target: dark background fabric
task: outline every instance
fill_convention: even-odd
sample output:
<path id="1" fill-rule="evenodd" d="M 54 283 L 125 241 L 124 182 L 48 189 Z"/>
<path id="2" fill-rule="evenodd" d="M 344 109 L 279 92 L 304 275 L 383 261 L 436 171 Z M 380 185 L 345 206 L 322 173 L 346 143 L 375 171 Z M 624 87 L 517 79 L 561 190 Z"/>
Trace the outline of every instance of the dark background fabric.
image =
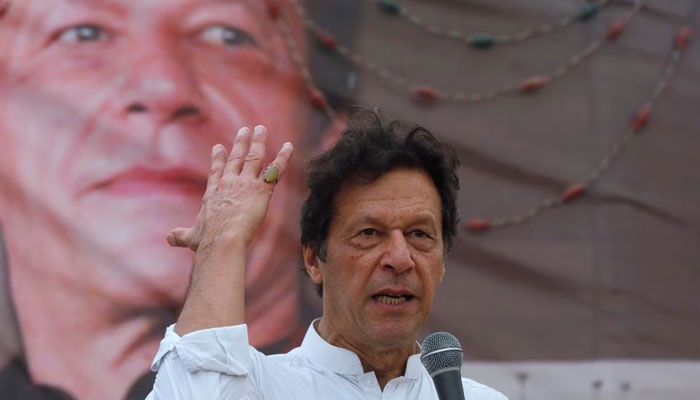
<path id="1" fill-rule="evenodd" d="M 479 235 L 461 231 L 448 262 L 446 278 L 434 304 L 433 314 L 427 330 L 449 330 L 462 340 L 468 360 L 560 360 L 625 358 L 642 359 L 700 359 L 700 201 L 700 174 L 696 172 L 700 139 L 700 44 L 693 39 L 675 77 L 655 107 L 646 130 L 630 144 L 588 195 L 566 206 L 551 210 L 520 225 Z M 692 0 L 649 1 L 617 41 L 609 44 L 564 77 L 533 96 L 510 94 L 477 105 L 440 101 L 428 107 L 415 102 L 408 93 L 359 68 L 358 102 L 377 105 L 393 116 L 422 124 L 452 143 L 462 160 L 459 208 L 464 222 L 473 217 L 491 218 L 521 214 L 547 197 L 558 196 L 570 183 L 582 180 L 606 153 L 654 87 L 669 56 L 674 35 L 688 22 L 697 29 L 700 16 Z M 552 71 L 606 30 L 610 23 L 630 9 L 632 1 L 612 1 L 594 20 L 517 45 L 497 46 L 487 51 L 472 50 L 463 44 L 438 39 L 396 17 L 386 17 L 368 2 L 357 39 L 359 51 L 379 64 L 408 77 L 410 81 L 451 90 L 478 91 Z M 452 1 L 404 1 L 399 3 L 437 25 L 458 27 L 467 32 L 512 32 L 546 23 L 576 11 L 584 1 Z"/>

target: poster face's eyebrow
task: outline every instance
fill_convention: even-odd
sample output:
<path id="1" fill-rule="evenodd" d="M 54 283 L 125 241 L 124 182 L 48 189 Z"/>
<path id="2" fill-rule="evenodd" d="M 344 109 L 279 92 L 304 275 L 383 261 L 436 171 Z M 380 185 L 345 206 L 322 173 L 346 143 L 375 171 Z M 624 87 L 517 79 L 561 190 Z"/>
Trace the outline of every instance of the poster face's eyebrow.
<path id="1" fill-rule="evenodd" d="M 258 0 L 199 0 L 198 2 L 200 7 L 209 6 L 219 6 L 223 7 L 230 6 L 241 6 L 246 8 L 254 12 L 259 13 L 261 17 L 265 14 L 264 1 Z"/>
<path id="2" fill-rule="evenodd" d="M 25 21 L 34 26 L 47 24 L 52 25 L 63 23 L 68 19 L 74 19 L 79 15 L 87 15 L 84 13 L 99 13 L 126 16 L 132 11 L 137 13 L 137 8 L 162 7 L 167 5 L 169 9 L 174 10 L 181 8 L 189 13 L 199 10 L 242 8 L 247 10 L 258 17 L 265 16 L 263 1 L 255 0 L 142 0 L 137 3 L 132 0 L 49 0 L 21 0 Z"/>
<path id="3" fill-rule="evenodd" d="M 23 5 L 28 21 L 32 21 L 56 24 L 59 24 L 76 12 L 117 12 L 122 10 L 126 7 L 126 3 L 122 0 L 52 0 L 48 2 L 40 0 L 20 0 L 27 3 Z"/>
<path id="4" fill-rule="evenodd" d="M 52 0 L 48 3 L 44 0 L 33 1 L 34 5 L 40 4 L 43 10 L 52 9 L 63 6 L 73 6 L 86 7 L 90 9 L 110 7 L 118 8 L 126 8 L 134 5 L 133 0 Z M 264 11 L 264 2 L 257 0 L 198 0 L 194 1 L 188 0 L 172 0 L 167 2 L 160 1 L 160 3 L 168 3 L 170 7 L 175 7 L 179 5 L 203 6 L 218 5 L 236 5 L 258 10 Z M 10 6 L 10 0 L 0 0 L 0 13 L 5 8 Z M 139 0 L 142 5 L 146 6 L 158 4 L 148 4 L 158 2 L 151 0 Z M 32 0 L 19 0 L 22 2 L 32 3 Z"/>
<path id="5" fill-rule="evenodd" d="M 34 0 L 34 3 L 41 3 L 44 8 L 52 8 L 64 6 L 76 6 L 92 8 L 103 7 L 116 7 L 128 5 L 129 3 L 128 1 L 120 0 L 50 0 L 47 5 L 47 1 L 40 1 Z M 32 1 L 30 0 L 20 0 L 23 1 Z"/>

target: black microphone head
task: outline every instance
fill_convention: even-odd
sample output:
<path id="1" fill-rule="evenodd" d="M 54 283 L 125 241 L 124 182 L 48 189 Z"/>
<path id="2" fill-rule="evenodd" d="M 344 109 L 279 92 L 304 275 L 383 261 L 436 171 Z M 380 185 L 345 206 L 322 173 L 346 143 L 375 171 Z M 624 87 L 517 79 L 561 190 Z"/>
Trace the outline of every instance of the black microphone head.
<path id="1" fill-rule="evenodd" d="M 446 332 L 435 332 L 426 337 L 421 346 L 421 360 L 427 371 L 432 376 L 436 373 L 444 370 L 453 369 L 461 370 L 463 358 L 463 351 L 460 343 L 454 335 Z"/>

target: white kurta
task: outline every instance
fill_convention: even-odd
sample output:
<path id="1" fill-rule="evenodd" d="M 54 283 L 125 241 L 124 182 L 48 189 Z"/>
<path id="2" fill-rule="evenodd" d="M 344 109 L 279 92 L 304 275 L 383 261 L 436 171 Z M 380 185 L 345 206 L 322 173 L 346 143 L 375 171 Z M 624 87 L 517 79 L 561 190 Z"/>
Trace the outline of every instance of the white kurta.
<path id="1" fill-rule="evenodd" d="M 238 399 L 291 400 L 346 400 L 369 399 L 403 400 L 412 399 L 437 399 L 433 381 L 421 363 L 419 354 L 411 355 L 407 362 L 405 375 L 392 379 L 381 391 L 374 372 L 364 372 L 359 357 L 349 350 L 331 345 L 321 338 L 312 324 L 309 328 L 301 345 L 286 354 L 266 356 L 249 345 L 246 324 L 234 326 L 196 331 L 180 337 L 169 326 L 151 368 L 158 372 L 153 390 L 145 400 L 234 400 Z M 465 400 L 507 400 L 506 396 L 491 388 L 463 377 Z"/>

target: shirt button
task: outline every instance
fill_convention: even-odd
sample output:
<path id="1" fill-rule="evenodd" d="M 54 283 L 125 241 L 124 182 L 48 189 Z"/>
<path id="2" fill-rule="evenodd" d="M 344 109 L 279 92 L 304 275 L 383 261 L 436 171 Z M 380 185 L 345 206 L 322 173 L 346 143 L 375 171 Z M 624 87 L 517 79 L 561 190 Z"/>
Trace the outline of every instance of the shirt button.
<path id="1" fill-rule="evenodd" d="M 376 384 L 375 379 L 369 377 L 365 379 L 365 384 L 370 387 L 372 387 L 376 386 Z"/>

